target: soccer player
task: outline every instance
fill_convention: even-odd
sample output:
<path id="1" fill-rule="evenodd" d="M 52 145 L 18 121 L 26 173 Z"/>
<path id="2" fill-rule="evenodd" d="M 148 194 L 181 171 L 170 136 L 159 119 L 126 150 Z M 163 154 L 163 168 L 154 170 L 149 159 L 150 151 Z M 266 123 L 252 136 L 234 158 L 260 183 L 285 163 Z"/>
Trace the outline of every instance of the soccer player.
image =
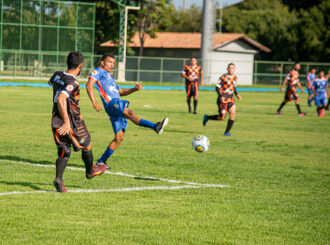
<path id="1" fill-rule="evenodd" d="M 183 77 L 186 79 L 186 90 L 187 98 L 188 110 L 190 114 L 191 112 L 191 98 L 193 95 L 194 99 L 194 114 L 197 114 L 198 95 L 199 81 L 199 75 L 200 77 L 201 84 L 202 88 L 204 86 L 203 77 L 203 72 L 201 66 L 197 65 L 197 59 L 192 57 L 190 60 L 190 65 L 186 65 L 183 69 L 181 75 Z"/>
<path id="2" fill-rule="evenodd" d="M 316 70 L 313 66 L 313 68 L 311 68 L 309 73 L 307 75 L 307 81 L 308 97 L 308 106 L 311 106 L 312 101 L 316 98 L 312 98 L 313 92 L 311 88 L 312 86 L 313 80 L 314 80 L 316 75 L 315 74 Z"/>
<path id="3" fill-rule="evenodd" d="M 129 101 L 125 100 L 121 100 L 121 96 L 126 96 L 134 92 L 139 91 L 144 88 L 141 84 L 137 83 L 135 87 L 130 89 L 120 89 L 111 74 L 112 71 L 115 65 L 115 57 L 111 54 L 107 53 L 103 55 L 101 62 L 101 67 L 96 68 L 90 75 L 87 85 L 87 92 L 95 109 L 99 112 L 103 108 L 97 102 L 94 95 L 93 86 L 96 87 L 102 100 L 105 110 L 109 116 L 115 135 L 114 139 L 110 143 L 102 156 L 98 160 L 96 164 L 98 166 L 104 165 L 108 168 L 106 161 L 120 145 L 124 138 L 124 132 L 126 131 L 127 119 L 131 120 L 136 125 L 149 128 L 153 130 L 158 134 L 162 134 L 164 129 L 168 122 L 167 116 L 162 122 L 154 123 L 137 117 L 135 113 L 128 108 Z"/>
<path id="4" fill-rule="evenodd" d="M 304 90 L 301 85 L 299 81 L 299 76 L 300 64 L 301 63 L 297 62 L 294 65 L 294 69 L 289 72 L 284 80 L 280 91 L 282 92 L 283 91 L 286 84 L 288 83 L 287 88 L 285 94 L 284 100 L 281 104 L 277 111 L 276 110 L 277 115 L 281 115 L 281 109 L 290 101 L 295 100 L 295 101 L 299 116 L 304 116 L 308 113 L 301 112 L 299 101 L 299 99 L 296 87 L 298 86 L 304 94 Z"/>
<path id="5" fill-rule="evenodd" d="M 241 100 L 241 96 L 237 92 L 236 88 L 237 80 L 237 76 L 234 74 L 235 70 L 235 64 L 229 63 L 227 69 L 227 73 L 221 76 L 216 86 L 216 90 L 218 94 L 217 104 L 218 106 L 219 114 L 210 116 L 204 114 L 203 123 L 205 127 L 208 120 L 224 120 L 228 110 L 229 114 L 229 117 L 226 130 L 223 136 L 232 136 L 230 132 L 235 120 L 236 114 L 236 107 L 235 100 L 233 94 L 235 94 L 239 102 Z"/>
<path id="6" fill-rule="evenodd" d="M 322 70 L 321 69 L 318 73 L 318 77 L 314 79 L 312 86 L 312 90 L 315 96 L 315 103 L 317 107 L 317 112 L 319 117 L 323 117 L 324 115 L 324 108 L 326 108 L 327 104 L 327 95 L 329 94 L 328 87 L 328 82 L 324 76 L 324 71 Z"/>
<path id="7" fill-rule="evenodd" d="M 83 65 L 83 57 L 81 53 L 77 52 L 71 52 L 67 57 L 67 69 L 65 72 L 61 71 L 56 71 L 50 79 L 48 84 L 53 87 L 53 95 L 52 126 L 52 130 L 54 138 L 58 151 L 58 157 L 56 161 L 56 177 L 53 184 L 58 192 L 67 192 L 62 180 L 63 174 L 71 153 L 71 144 L 75 152 L 82 149 L 82 158 L 84 162 L 86 170 L 86 178 L 90 179 L 98 175 L 102 174 L 106 171 L 106 167 L 104 166 L 97 167 L 93 166 L 93 156 L 91 146 L 91 138 L 81 114 L 79 102 L 80 98 L 80 90 L 79 83 L 76 78 L 79 75 Z"/>

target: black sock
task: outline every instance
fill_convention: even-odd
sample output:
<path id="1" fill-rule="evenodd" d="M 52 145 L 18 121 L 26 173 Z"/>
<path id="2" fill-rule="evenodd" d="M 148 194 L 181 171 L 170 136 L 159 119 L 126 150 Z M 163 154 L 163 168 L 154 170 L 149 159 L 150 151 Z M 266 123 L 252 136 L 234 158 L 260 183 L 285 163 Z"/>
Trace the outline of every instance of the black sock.
<path id="1" fill-rule="evenodd" d="M 285 101 L 283 101 L 277 111 L 280 112 L 283 107 L 284 107 L 287 102 Z"/>
<path id="2" fill-rule="evenodd" d="M 298 112 L 298 114 L 301 114 L 301 111 L 300 106 L 301 105 L 297 104 L 296 105 Z"/>
<path id="3" fill-rule="evenodd" d="M 227 127 L 225 133 L 229 133 L 233 125 L 234 121 L 234 120 L 229 119 L 227 125 Z"/>
<path id="4" fill-rule="evenodd" d="M 327 103 L 326 109 L 329 109 L 330 101 L 330 97 L 328 100 L 328 105 Z"/>
<path id="5" fill-rule="evenodd" d="M 207 116 L 207 119 L 210 120 L 219 120 L 219 115 L 214 115 L 210 116 Z"/>
<path id="6" fill-rule="evenodd" d="M 190 99 L 191 98 L 187 99 L 188 108 L 189 112 L 191 112 L 191 108 Z"/>
<path id="7" fill-rule="evenodd" d="M 56 163 L 56 177 L 60 178 L 62 181 L 63 174 L 67 164 L 68 160 L 68 158 L 66 157 L 64 158 L 57 158 Z"/>
<path id="8" fill-rule="evenodd" d="M 84 162 L 86 171 L 86 173 L 91 174 L 93 170 L 93 155 L 92 150 L 86 151 L 82 150 L 82 158 Z"/>
<path id="9" fill-rule="evenodd" d="M 196 112 L 197 108 L 198 100 L 194 100 L 194 112 Z"/>

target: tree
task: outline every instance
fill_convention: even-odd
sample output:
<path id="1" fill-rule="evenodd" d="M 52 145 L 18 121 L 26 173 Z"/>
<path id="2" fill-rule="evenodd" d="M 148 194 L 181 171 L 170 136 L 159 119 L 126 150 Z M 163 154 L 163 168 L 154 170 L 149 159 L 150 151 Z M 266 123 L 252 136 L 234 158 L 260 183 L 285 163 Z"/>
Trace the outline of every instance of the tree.
<path id="1" fill-rule="evenodd" d="M 171 12 L 168 13 L 168 17 L 172 20 L 170 20 L 170 24 L 166 29 L 166 31 L 173 32 L 201 32 L 202 14 L 201 8 L 198 7 L 194 5 L 193 5 L 188 9 L 183 9 L 175 10 Z"/>
<path id="2" fill-rule="evenodd" d="M 170 19 L 166 18 L 167 12 L 165 11 L 169 8 L 170 0 L 140 0 L 140 9 L 137 14 L 137 18 L 136 20 L 138 33 L 139 35 L 140 45 L 139 56 L 143 56 L 143 48 L 146 34 L 150 35 L 151 37 L 155 37 L 155 33 L 160 25 L 164 26 L 168 25 L 167 21 Z"/>

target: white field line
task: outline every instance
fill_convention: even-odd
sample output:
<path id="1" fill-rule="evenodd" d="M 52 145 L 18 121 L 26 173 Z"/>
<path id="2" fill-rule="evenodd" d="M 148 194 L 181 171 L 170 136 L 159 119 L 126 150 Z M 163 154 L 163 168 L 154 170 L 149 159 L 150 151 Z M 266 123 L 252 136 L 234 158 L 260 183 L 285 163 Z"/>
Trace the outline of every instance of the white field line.
<path id="1" fill-rule="evenodd" d="M 137 187 L 127 188 L 107 189 L 84 189 L 68 190 L 68 192 L 73 193 L 91 193 L 110 192 L 127 192 L 131 191 L 152 190 L 174 190 L 192 188 L 207 188 L 204 186 L 200 186 L 184 185 L 182 186 L 161 186 Z M 49 193 L 53 193 L 56 191 L 48 190 L 39 190 L 35 191 L 17 191 L 0 193 L 0 196 L 15 195 L 30 194 Z"/>
<path id="2" fill-rule="evenodd" d="M 152 180 L 157 180 L 170 183 L 184 184 L 189 185 L 197 186 L 210 187 L 227 188 L 231 187 L 229 185 L 213 184 L 208 184 L 191 182 L 187 182 L 183 181 L 160 178 L 148 176 L 138 176 L 130 174 L 119 172 L 114 172 L 106 171 L 105 174 L 109 174 L 116 175 L 133 178 L 140 178 Z M 26 165 L 44 167 L 48 167 L 53 168 L 56 166 L 54 165 L 48 165 L 33 163 L 26 162 L 24 161 L 8 160 L 0 159 L 0 162 L 11 162 L 18 163 Z M 84 168 L 70 167 L 69 166 L 65 168 L 76 171 L 85 171 L 85 169 Z"/>

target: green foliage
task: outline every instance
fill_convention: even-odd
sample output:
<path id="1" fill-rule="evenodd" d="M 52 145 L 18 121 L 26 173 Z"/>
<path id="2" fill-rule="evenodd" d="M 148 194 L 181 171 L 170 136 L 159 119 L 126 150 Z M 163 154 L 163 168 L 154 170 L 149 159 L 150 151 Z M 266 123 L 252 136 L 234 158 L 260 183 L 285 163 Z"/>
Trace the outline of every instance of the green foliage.
<path id="1" fill-rule="evenodd" d="M 183 9 L 173 10 L 168 11 L 167 18 L 171 19 L 170 20 L 169 23 L 170 23 L 166 28 L 165 30 L 171 32 L 201 32 L 201 25 L 202 21 L 201 8 L 198 7 L 194 5 L 192 5 L 189 9 L 185 10 Z"/>
<path id="2" fill-rule="evenodd" d="M 267 54 L 260 53 L 260 57 L 265 59 L 282 60 L 320 61 L 328 61 L 330 57 L 328 45 L 329 41 L 329 32 L 328 28 L 329 24 L 327 13 L 329 13 L 330 0 L 327 0 L 307 10 L 301 9 L 298 11 L 294 10 L 290 11 L 288 6 L 284 5 L 280 0 L 246 0 L 239 4 L 231 7 L 225 8 L 223 12 L 223 28 L 224 32 L 241 32 L 254 39 L 266 46 L 272 49 L 273 53 Z"/>
<path id="3" fill-rule="evenodd" d="M 141 44 L 139 54 L 141 57 L 143 54 L 143 47 L 146 33 L 152 37 L 155 37 L 155 33 L 158 27 L 161 25 L 165 26 L 169 24 L 169 19 L 165 16 L 167 16 L 167 9 L 171 8 L 170 4 L 170 0 L 141 0 L 140 3 L 140 9 L 137 14 L 136 23 L 140 41 Z M 173 5 L 172 8 L 173 10 Z"/>

